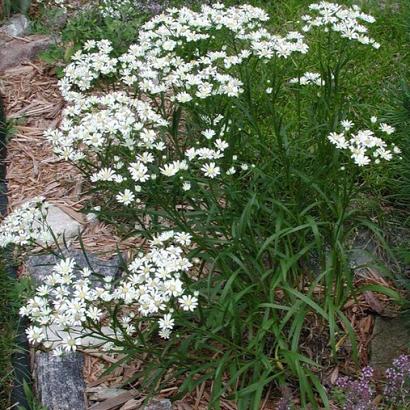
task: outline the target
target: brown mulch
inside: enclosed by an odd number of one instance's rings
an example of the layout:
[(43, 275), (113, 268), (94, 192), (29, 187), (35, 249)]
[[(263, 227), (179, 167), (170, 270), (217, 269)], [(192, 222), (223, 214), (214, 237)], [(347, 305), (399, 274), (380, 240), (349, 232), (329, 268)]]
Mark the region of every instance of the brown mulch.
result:
[[(51, 146), (42, 135), (47, 128), (55, 128), (61, 119), (61, 112), (64, 106), (64, 101), (59, 91), (56, 78), (53, 69), (41, 62), (24, 64), (5, 71), (0, 81), (0, 91), (5, 97), (7, 119), (13, 123), (10, 140), (7, 147), (7, 175), (9, 208), (10, 212), (25, 201), (37, 196), (43, 196), (50, 202), (58, 206), (84, 226), (81, 239), (85, 247), (91, 252), (109, 256), (115, 253), (118, 245), (121, 250), (129, 249), (139, 243), (138, 239), (130, 239), (124, 242), (115, 236), (109, 226), (101, 222), (87, 223), (85, 216), (80, 212), (88, 198), (81, 195), (83, 183), (82, 177), (77, 169), (69, 163), (59, 160), (53, 153)], [(72, 246), (79, 248), (80, 244), (77, 239)]]

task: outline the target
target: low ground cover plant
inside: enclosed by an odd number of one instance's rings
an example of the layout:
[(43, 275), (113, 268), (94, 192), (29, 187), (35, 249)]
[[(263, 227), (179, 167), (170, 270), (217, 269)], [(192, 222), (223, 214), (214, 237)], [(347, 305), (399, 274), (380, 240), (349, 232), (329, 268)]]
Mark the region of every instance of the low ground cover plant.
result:
[[(73, 56), (59, 85), (67, 104), (60, 127), (45, 133), (57, 156), (74, 164), (83, 174), (92, 197), (88, 210), (126, 236), (140, 235), (146, 242), (118, 280), (105, 280), (96, 272), (76, 267), (74, 261), (65, 256), (21, 312), (34, 322), (27, 332), (31, 342), (53, 348), (56, 354), (77, 349), (86, 336), (95, 335), (107, 351), (120, 352), (130, 360), (144, 353), (145, 384), (152, 391), (180, 379), (179, 394), (190, 392), (206, 380), (213, 381), (209, 408), (218, 409), (222, 398), (234, 399), (239, 409), (258, 409), (273, 386), (290, 386), (298, 392), (302, 406), (329, 407), (328, 393), (322, 382), (323, 370), (330, 361), (357, 356), (355, 334), (342, 309), (347, 299), (370, 289), (396, 297), (392, 290), (375, 285), (357, 285), (349, 262), (350, 241), (361, 226), (377, 230), (358, 206), (370, 173), (375, 176), (402, 156), (393, 127), (376, 115), (360, 114), (361, 103), (347, 92), (363, 54), (376, 56), (382, 46), (370, 32), (375, 18), (358, 8), (323, 2), (311, 4), (306, 12), (273, 33), (265, 10), (249, 5), (227, 7), (222, 4), (204, 5), (196, 11), (186, 8), (171, 8), (142, 24), (136, 42), (119, 55), (107, 39), (89, 40)], [(37, 199), (9, 216), (2, 226), (1, 243), (23, 245), (48, 240), (50, 234), (45, 223), (46, 202)], [(305, 347), (313, 339), (319, 349)]]
[(376, 405), (376, 387), (374, 381), (374, 369), (369, 366), (362, 369), (360, 376), (356, 379), (345, 377), (340, 377), (337, 381), (335, 389), (336, 395), (340, 395), (340, 400), (345, 410), (356, 410), (361, 409), (365, 410), (382, 409), (396, 409), (400, 410), (408, 407), (410, 375), (410, 356), (406, 355), (401, 355), (393, 360), (392, 366), (387, 369), (385, 373), (385, 384), (383, 388), (383, 394), (382, 402)]

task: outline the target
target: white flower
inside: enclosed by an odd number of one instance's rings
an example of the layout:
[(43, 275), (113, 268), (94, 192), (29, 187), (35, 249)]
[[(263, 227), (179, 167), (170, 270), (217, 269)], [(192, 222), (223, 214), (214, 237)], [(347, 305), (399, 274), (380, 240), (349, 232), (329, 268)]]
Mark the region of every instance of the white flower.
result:
[(223, 151), (227, 148), (229, 147), (229, 145), (226, 141), (219, 139), (217, 139), (214, 143), (215, 146), (218, 150)]
[(217, 165), (213, 162), (210, 163), (206, 164), (204, 164), (201, 168), (202, 172), (203, 170), (204, 175), (212, 179), (216, 177), (220, 174), (220, 167), (216, 166)]
[(349, 144), (344, 135), (344, 133), (341, 133), (331, 132), (328, 136), (329, 141), (333, 144), (339, 149), (344, 149), (348, 148)]
[(138, 161), (137, 162), (131, 163), (128, 169), (131, 174), (132, 179), (137, 182), (144, 182), (148, 180), (149, 179), (148, 170), (148, 169), (142, 162)]
[(268, 94), (271, 94), (273, 90), (270, 86), (269, 88), (268, 88), (264, 91)]
[(53, 356), (57, 357), (61, 357), (64, 353), (64, 351), (62, 347), (63, 346), (56, 346), (53, 350), (52, 352)]
[(102, 168), (101, 170), (91, 176), (91, 180), (92, 182), (103, 181), (114, 181), (117, 176), (116, 172), (112, 169), (108, 168)]
[(75, 264), (75, 260), (72, 258), (66, 258), (64, 259), (63, 259), (58, 263), (54, 266), (54, 271), (64, 277), (64, 276), (72, 274)]
[(306, 72), (299, 78), (294, 78), (290, 80), (290, 83), (294, 84), (307, 85), (316, 85), (320, 86), (322, 84), (322, 80), (320, 74), (311, 72)]
[(6, 217), (2, 222), (0, 226), (0, 247), (4, 247), (12, 243), (21, 246), (28, 245), (37, 242), (49, 242), (53, 240), (51, 233), (46, 221), (48, 204), (40, 197), (26, 202)]
[(166, 329), (161, 329), (159, 332), (159, 336), (164, 339), (169, 339), (171, 334), (171, 331), (172, 330), (164, 328)]
[[(341, 123), (341, 124), (344, 129), (342, 133), (333, 132), (328, 135), (327, 139), (339, 149), (350, 151), (351, 157), (356, 164), (361, 167), (368, 165), (372, 162), (372, 158), (376, 164), (380, 163), (380, 159), (390, 161), (393, 157), (393, 153), (396, 153), (394, 144), (391, 149), (387, 149), (387, 143), (381, 138), (377, 137), (373, 131), (369, 130), (360, 130), (355, 133), (348, 135), (348, 131), (355, 125), (351, 122), (347, 120)], [(390, 134), (394, 132), (394, 128), (381, 122), (379, 129), (383, 132)], [(373, 116), (371, 122), (375, 123), (377, 120)]]
[[(136, 332), (136, 325), (133, 321), (135, 315), (129, 312), (139, 312), (140, 317), (162, 314), (158, 321), (161, 337), (169, 337), (175, 322), (172, 316), (176, 301), (181, 301), (181, 310), (192, 310), (198, 305), (196, 298), (184, 297), (187, 289), (181, 278), (181, 272), (188, 272), (193, 264), (184, 256), (186, 247), (191, 245), (192, 239), (190, 234), (183, 232), (175, 232), (171, 230), (163, 232), (149, 241), (149, 248), (139, 253), (129, 266), (128, 272), (114, 285), (112, 276), (102, 278), (98, 273), (92, 275), (90, 269), (76, 267), (74, 259), (66, 258), (55, 265), (52, 273), (45, 278), (44, 285), (39, 286), (36, 293), (20, 311), (21, 315), (27, 316), (33, 324), (26, 332), (31, 343), (42, 343), (45, 348), (52, 348), (55, 341), (55, 332), (50, 330), (52, 326), (64, 330), (61, 348), (67, 352), (74, 351), (82, 345), (83, 337), (96, 333), (97, 338), (103, 343), (107, 342), (100, 333), (101, 321), (107, 326), (118, 327), (117, 318), (111, 318), (110, 314), (115, 305), (125, 333), (131, 336)], [(109, 338), (117, 337), (118, 343), (122, 341), (122, 334), (116, 333)], [(56, 349), (55, 354), (61, 354), (60, 350)]]
[(343, 120), (342, 122), (341, 120), (341, 125), (344, 129), (345, 130), (347, 131), (351, 129), (354, 125), (354, 123), (352, 121), (348, 120)]
[(188, 295), (184, 295), (178, 299), (178, 301), (183, 310), (188, 311), (194, 311), (198, 304), (198, 299), (194, 296)]
[(381, 131), (389, 135), (395, 132), (395, 128), (385, 123), (380, 123), (379, 127)]
[(26, 331), (27, 337), (30, 343), (36, 344), (40, 343), (45, 340), (45, 335), (42, 328), (34, 326), (30, 326)]
[(180, 169), (179, 168), (176, 164), (172, 163), (168, 164), (166, 164), (161, 168), (160, 169), (161, 174), (162, 174), (169, 177), (173, 176), (178, 173)]
[(360, 42), (362, 44), (370, 44), (376, 49), (381, 46), (366, 34), (368, 30), (366, 26), (361, 22), (372, 23), (376, 20), (370, 15), (363, 13), (358, 6), (346, 7), (338, 4), (325, 1), (318, 3), (310, 4), (309, 8), (312, 13), (301, 17), (304, 22), (303, 31), (308, 32), (315, 28), (324, 27), (325, 32), (331, 30), (340, 34), (342, 38)]
[(216, 134), (214, 130), (210, 129), (207, 129), (201, 132), (201, 133), (205, 138), (209, 140), (213, 138)]
[(181, 92), (176, 95), (176, 100), (181, 103), (185, 103), (190, 101), (192, 100), (192, 96), (189, 94), (185, 92)]
[(175, 320), (173, 319), (171, 314), (166, 314), (162, 317), (164, 318), (159, 319), (158, 323), (161, 330), (172, 330), (174, 326)]
[(125, 189), (124, 192), (120, 193), (117, 195), (116, 196), (117, 201), (125, 205), (129, 205), (134, 201), (135, 197), (134, 193), (128, 189)]
[(163, 283), (166, 294), (174, 296), (180, 296), (183, 292), (183, 284), (178, 278), (174, 278), (168, 280)]
[(88, 308), (86, 314), (91, 320), (95, 321), (99, 321), (103, 314), (103, 311), (100, 309), (94, 306)]
[(370, 158), (367, 156), (361, 153), (357, 153), (359, 154), (352, 154), (352, 158), (353, 158), (355, 163), (359, 166), (361, 166), (368, 165), (370, 162)]
[(182, 189), (185, 191), (187, 191), (191, 189), (191, 183), (189, 181), (185, 181), (182, 186)]
[(78, 346), (80, 345), (80, 340), (71, 336), (68, 334), (65, 339), (62, 346), (65, 351), (67, 352), (76, 351)]

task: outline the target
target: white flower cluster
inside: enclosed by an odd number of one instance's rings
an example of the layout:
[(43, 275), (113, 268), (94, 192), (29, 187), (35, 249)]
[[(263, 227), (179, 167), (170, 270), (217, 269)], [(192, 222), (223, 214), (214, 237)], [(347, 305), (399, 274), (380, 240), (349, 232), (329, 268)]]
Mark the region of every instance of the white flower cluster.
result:
[[(141, 204), (146, 191), (144, 185), (161, 177), (173, 177), (182, 171), (186, 171), (181, 181), (183, 190), (188, 191), (191, 186), (190, 182), (185, 180), (200, 175), (213, 179), (224, 171), (216, 162), (225, 157), (225, 152), (229, 145), (223, 138), (225, 132), (229, 131), (229, 126), (222, 124), (224, 117), (219, 115), (213, 119), (207, 119), (208, 128), (202, 132), (194, 147), (187, 146), (180, 154), (184, 157), (176, 160), (169, 139), (165, 138), (162, 128), (168, 124), (161, 116), (155, 113), (147, 102), (129, 97), (123, 92), (113, 92), (102, 96), (86, 96), (64, 110), (63, 120), (59, 129), (46, 131), (45, 136), (52, 143), (55, 153), (61, 158), (79, 163), (90, 160), (99, 168), (90, 175), (91, 183), (108, 182), (112, 190), (117, 191), (116, 200), (123, 205)], [(228, 175), (236, 172), (235, 166), (227, 170)]]
[[(41, 343), (52, 346), (62, 334), (65, 340), (60, 340), (55, 353), (76, 350), (77, 346), (82, 346), (82, 338), (95, 333), (107, 350), (114, 346), (99, 331), (103, 325), (110, 327), (116, 340), (121, 341), (126, 335), (131, 336), (136, 333), (135, 318), (150, 317), (156, 319), (159, 327), (159, 335), (163, 338), (169, 338), (175, 323), (173, 316), (174, 308), (179, 307), (183, 311), (194, 311), (198, 304), (197, 296), (188, 293), (180, 276), (188, 272), (192, 264), (184, 255), (184, 249), (191, 244), (190, 234), (171, 231), (167, 231), (150, 240), (150, 249), (145, 253), (140, 253), (128, 267), (128, 274), (115, 283), (110, 276), (103, 280), (88, 268), (79, 269), (72, 258), (65, 258), (55, 265), (52, 274), (46, 277), (43, 284), (37, 288), (35, 296), (28, 301), (26, 306), (20, 308), (20, 314), (29, 318), (33, 324), (27, 330), (29, 341), (36, 344)], [(116, 313), (116, 317), (112, 317), (109, 306), (121, 307)]]
[[(141, 27), (136, 44), (130, 46), (128, 51), (117, 59), (110, 57), (111, 47), (106, 40), (86, 42), (85, 51), (95, 50), (89, 53), (79, 51), (74, 57), (74, 62), (67, 67), (61, 85), (62, 91), (65, 98), (72, 101), (78, 94), (69, 94), (76, 87), (83, 91), (89, 88), (94, 80), (101, 74), (107, 75), (116, 72), (116, 64), (120, 63), (119, 74), (126, 85), (135, 85), (146, 94), (152, 95), (171, 91), (175, 93), (175, 100), (181, 103), (189, 102), (194, 96), (203, 99), (213, 95), (224, 95), (235, 97), (242, 91), (242, 82), (227, 71), (254, 56), (266, 61), (276, 56), (287, 58), (294, 52), (305, 53), (309, 50), (300, 33), (292, 32), (284, 37), (272, 34), (263, 27), (263, 23), (268, 20), (268, 15), (261, 9), (247, 5), (227, 8), (221, 4), (217, 3), (211, 6), (203, 5), (200, 12), (196, 12), (184, 7), (180, 9), (168, 9), (166, 13), (156, 16)], [(230, 36), (229, 48), (225, 40), (213, 49), (209, 45), (211, 40), (215, 39), (218, 33)], [(203, 53), (199, 52), (201, 42), (209, 44)], [(196, 48), (194, 52), (185, 52), (191, 45)]]
[[(149, 149), (164, 150), (164, 145), (160, 143), (154, 130), (168, 124), (163, 118), (152, 110), (149, 103), (129, 97), (125, 92), (114, 92), (99, 96), (86, 96), (77, 100), (75, 104), (68, 107), (63, 111), (63, 119), (58, 130), (47, 130), (45, 136), (53, 145), (55, 153), (62, 158), (76, 162), (95, 153), (107, 150), (107, 147), (116, 146), (123, 146), (130, 150), (143, 149)], [(114, 177), (105, 180), (116, 179)]]
[(318, 86), (322, 85), (323, 81), (321, 77), (320, 73), (310, 72), (306, 72), (299, 78), (294, 78), (290, 80), (291, 85), (292, 84), (309, 85), (318, 85)]
[[(189, 102), (195, 97), (203, 99), (213, 95), (225, 95), (234, 97), (243, 91), (243, 83), (227, 71), (248, 60), (252, 55), (266, 61), (276, 56), (287, 58), (294, 52), (306, 53), (308, 49), (300, 33), (293, 32), (284, 37), (272, 34), (263, 27), (263, 23), (268, 20), (268, 15), (261, 9), (247, 5), (236, 7), (226, 7), (218, 2), (211, 6), (203, 5), (200, 11), (196, 12), (184, 7), (180, 9), (168, 9), (167, 12), (153, 18), (141, 28), (137, 44), (131, 46), (128, 52), (119, 58), (122, 64), (121, 75), (125, 84), (138, 86), (144, 93), (155, 94), (177, 89), (176, 100), (181, 103)], [(213, 41), (221, 32), (229, 38), (229, 42), (225, 41), (221, 44)], [(184, 59), (181, 52), (192, 47), (196, 50), (188, 54), (189, 58)], [(200, 43), (207, 42), (208, 46), (201, 52)]]
[[(267, 62), (272, 59), (285, 59), (293, 53), (306, 54), (308, 48), (301, 33), (292, 32), (282, 37), (271, 33), (263, 26), (269, 17), (263, 10), (249, 5), (230, 7), (217, 3), (212, 5), (203, 5), (198, 13), (187, 8), (172, 8), (148, 21), (140, 30), (137, 40), (124, 55), (115, 57), (110, 43), (106, 40), (85, 42), (84, 50), (77, 52), (65, 70), (65, 76), (60, 83), (62, 94), (71, 105), (66, 109), (59, 129), (46, 131), (46, 136), (53, 145), (56, 154), (66, 160), (77, 162), (80, 167), (87, 163), (91, 183), (103, 183), (104, 189), (110, 188), (117, 202), (129, 206), (136, 205), (143, 210), (146, 198), (150, 197), (149, 185), (164, 182), (168, 186), (167, 178), (178, 176), (172, 182), (179, 184), (185, 192), (191, 189), (193, 180), (199, 176), (214, 179), (222, 175), (232, 175), (239, 171), (248, 169), (248, 164), (236, 165), (224, 135), (232, 126), (221, 114), (209, 120), (200, 135), (179, 135), (176, 142), (169, 134), (170, 126), (169, 112), (186, 104), (197, 105), (201, 100), (216, 96), (236, 97), (244, 91), (238, 67), (251, 59)], [(319, 13), (321, 17), (309, 20), (312, 27), (333, 24), (340, 32), (342, 27), (352, 26), (357, 31), (364, 31), (356, 24), (359, 19), (371, 22), (372, 18), (362, 13), (357, 8), (349, 9), (324, 2), (310, 6), (311, 10)], [(323, 81), (318, 73), (306, 72), (299, 78), (293, 78), (289, 82), (304, 85), (322, 85)], [(90, 96), (94, 84), (107, 78), (117, 91), (107, 91)], [(270, 94), (273, 89), (269, 88), (265, 91)]]
[(44, 198), (38, 197), (26, 202), (14, 211), (3, 220), (0, 226), (0, 247), (5, 247), (10, 244), (14, 244), (22, 246), (28, 245), (38, 241), (41, 242), (47, 242), (53, 239), (46, 221), (46, 216), (48, 204), (44, 200)]
[(48, 5), (53, 5), (59, 7), (64, 10), (66, 10), (66, 0), (37, 0), (37, 3)]
[(135, 0), (100, 0), (100, 11), (102, 16), (107, 18), (108, 17), (115, 19), (120, 19), (123, 15), (128, 13), (135, 8)]
[(344, 38), (357, 41), (363, 44), (372, 46), (377, 49), (380, 47), (380, 44), (368, 36), (368, 28), (360, 22), (371, 23), (375, 22), (374, 17), (365, 13), (356, 5), (351, 7), (347, 7), (334, 3), (323, 1), (319, 3), (312, 3), (309, 7), (312, 13), (301, 17), (304, 22), (303, 31), (308, 32), (317, 27), (325, 27), (326, 30), (331, 30), (340, 34)]
[[(98, 79), (102, 75), (106, 76), (117, 72), (117, 59), (111, 57), (110, 54), (113, 51), (111, 43), (107, 40), (102, 40), (98, 41), (90, 40), (84, 44), (84, 51), (80, 50), (75, 53), (72, 58), (72, 62), (64, 69), (64, 78), (59, 83), (60, 89), (63, 96), (67, 101), (76, 101), (80, 100), (84, 97), (83, 92), (89, 89), (92, 85), (94, 80)], [(74, 91), (74, 88), (80, 90), (81, 92)]]
[[(350, 151), (351, 157), (357, 166), (364, 166), (370, 164), (373, 160), (377, 165), (382, 160), (390, 161), (393, 157), (393, 154), (400, 154), (400, 149), (393, 144), (388, 145), (382, 138), (376, 136), (374, 131), (368, 129), (364, 130), (360, 130), (354, 133), (350, 131), (354, 126), (354, 123), (348, 120), (343, 120), (341, 124), (343, 131), (339, 133), (335, 132), (330, 133), (327, 139), (339, 149)], [(392, 134), (395, 130), (394, 127), (384, 123), (380, 123), (379, 126), (378, 131), (388, 135)], [(372, 124), (377, 124), (377, 118), (372, 116), (371, 120)]]

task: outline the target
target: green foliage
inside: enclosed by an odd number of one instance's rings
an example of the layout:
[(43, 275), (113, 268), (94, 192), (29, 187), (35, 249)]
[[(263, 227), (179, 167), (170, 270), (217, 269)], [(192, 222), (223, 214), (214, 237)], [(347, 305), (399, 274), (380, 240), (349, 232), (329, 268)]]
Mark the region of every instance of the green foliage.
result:
[(18, 410), (47, 410), (47, 408), (43, 406), (42, 406), (31, 387), (25, 380), (23, 383), (23, 388), (24, 392), (29, 408), (24, 407), (20, 406), (17, 407)]
[(0, 17), (5, 18), (9, 18), (12, 14), (17, 13), (28, 14), (32, 1), (30, 0), (3, 0), (0, 4), (2, 8), (0, 15)]
[(88, 10), (78, 14), (75, 18), (68, 22), (62, 33), (62, 37), (63, 41), (73, 43), (74, 48), (78, 49), (88, 40), (97, 39), (108, 39), (113, 43), (114, 49), (120, 53), (126, 50), (131, 43), (136, 39), (139, 27), (146, 16), (142, 15), (138, 15), (131, 16), (125, 21), (108, 18), (103, 18), (97, 10)]
[(1, 284), (0, 289), (0, 369), (2, 369), (0, 380), (1, 389), (0, 390), (0, 404), (1, 408), (8, 408), (9, 404), (9, 397), (11, 384), (13, 381), (13, 371), (11, 363), (11, 357), (14, 351), (18, 348), (15, 344), (16, 331), (19, 318), (18, 313), (22, 298), (26, 297), (30, 292), (31, 286), (30, 281), (24, 279), (20, 281), (11, 278), (6, 271), (3, 258), (6, 255), (2, 252), (0, 256), (0, 280)]
[[(107, 17), (103, 18), (97, 8), (89, 8), (74, 14), (61, 30), (61, 43), (51, 47), (40, 55), (43, 60), (51, 64), (57, 64), (57, 75), (62, 77), (62, 67), (69, 62), (73, 54), (81, 48), (87, 40), (96, 40), (107, 39), (111, 41), (115, 49), (118, 54), (125, 51), (135, 40), (137, 36), (139, 27), (147, 16), (146, 14), (136, 11), (135, 14), (129, 15), (126, 20), (120, 20)], [(48, 33), (50, 29), (46, 16), (52, 12), (44, 9), (42, 12), (42, 17), (35, 22), (35, 28), (38, 33)]]

